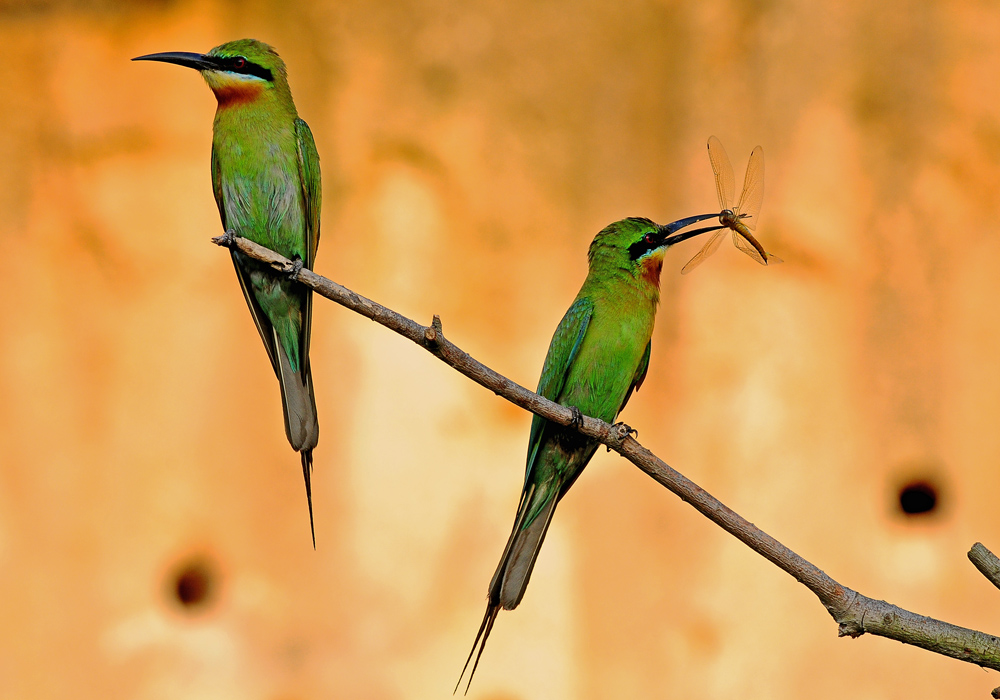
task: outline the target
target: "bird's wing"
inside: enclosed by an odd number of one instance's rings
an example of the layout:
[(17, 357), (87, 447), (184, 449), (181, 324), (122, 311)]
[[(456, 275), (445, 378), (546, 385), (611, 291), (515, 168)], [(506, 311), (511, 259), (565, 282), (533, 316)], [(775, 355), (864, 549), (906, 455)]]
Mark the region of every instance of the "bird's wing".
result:
[(308, 259), (304, 261), (306, 267), (311, 269), (316, 256), (320, 235), (320, 216), (322, 192), (319, 158), (311, 130), (303, 119), (295, 119), (295, 130), (299, 172), (305, 206), (306, 232), (306, 248)]
[[(236, 251), (231, 251), (234, 265), (240, 285), (255, 324), (265, 346), (275, 374), (280, 377), (280, 371), (276, 351), (272, 326), (253, 294), (249, 273), (240, 265)], [(221, 171), (213, 144), (211, 161), (213, 190), (224, 229), (229, 231), (225, 208)], [(240, 231), (234, 231), (238, 235)]]
[[(581, 346), (593, 313), (593, 302), (586, 298), (579, 298), (573, 303), (560, 322), (551, 340), (536, 393), (555, 402), (561, 393), (573, 362)], [(536, 414), (533, 418), (529, 438), (527, 466), (525, 480), (526, 485), (532, 472), (539, 448), (542, 444), (543, 430), (547, 421)]]
[[(312, 269), (316, 257), (320, 235), (320, 215), (322, 194), (319, 158), (312, 133), (305, 120), (295, 119), (295, 130), (299, 172), (305, 208), (305, 247), (307, 258), (304, 262), (305, 268)], [(312, 295), (307, 290), (304, 296), (301, 353), (302, 367), (308, 367), (308, 355), (311, 336)]]
[(647, 345), (640, 361), (637, 367), (631, 384), (616, 415), (622, 411), (628, 402), (632, 394), (640, 388), (646, 376), (648, 370), (651, 352), (651, 340)]
[(222, 180), (220, 166), (217, 157), (215, 148), (213, 143), (211, 154), (212, 183), (214, 195), (220, 215), (224, 231), (228, 230), (223, 195)]

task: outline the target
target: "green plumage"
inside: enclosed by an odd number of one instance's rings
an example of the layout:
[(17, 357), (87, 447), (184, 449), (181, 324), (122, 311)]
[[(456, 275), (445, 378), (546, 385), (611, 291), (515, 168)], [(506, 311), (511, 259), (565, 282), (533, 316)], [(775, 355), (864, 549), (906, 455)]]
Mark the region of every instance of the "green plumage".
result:
[[(233, 105), (220, 100), (213, 127), (212, 164), (213, 187), (224, 228), (312, 268), (318, 244), (321, 197), (319, 159), (310, 129), (297, 115), (287, 81), (284, 64), (271, 48), (250, 39), (219, 46), (208, 54), (222, 57), (241, 56), (271, 71), (272, 76), (251, 99)], [(301, 453), (312, 527), (310, 475), (313, 449), (318, 441), (318, 426), (309, 360), (312, 292), (233, 250), (233, 263), (248, 305), (281, 386), (286, 434), (292, 447)]]
[[(582, 413), (612, 423), (634, 390), (641, 385), (647, 369), (659, 289), (646, 277), (647, 264), (658, 269), (662, 262), (662, 249), (649, 252), (645, 259), (631, 260), (627, 246), (658, 227), (649, 220), (627, 219), (608, 226), (597, 235), (589, 250), (590, 271), (580, 291), (558, 326), (549, 347), (536, 393), (563, 405), (576, 407)], [(533, 562), (527, 555), (516, 556), (523, 548), (540, 546), (547, 524), (540, 526), (535, 522), (542, 512), (553, 509), (595, 453), (598, 443), (583, 436), (574, 428), (555, 424), (535, 415), (529, 436), (525, 483), (518, 516), (519, 524), (512, 536), (511, 556), (501, 563), (490, 586), (491, 596), (506, 609), (513, 609), (521, 601)], [(533, 529), (540, 529), (536, 544), (523, 534)]]
[[(651, 339), (659, 296), (659, 276), (665, 249), (673, 242), (666, 234), (703, 216), (664, 227), (642, 218), (630, 218), (609, 225), (596, 236), (589, 250), (589, 273), (579, 293), (560, 322), (551, 340), (536, 393), (563, 405), (577, 408), (582, 413), (612, 423), (645, 377), (650, 359)], [(469, 658), (478, 650), (473, 675), (499, 610), (515, 608), (521, 601), (535, 561), (556, 506), (595, 453), (599, 443), (580, 434), (575, 427), (558, 425), (536, 415), (532, 420), (528, 443), (525, 481), (513, 529), (489, 588), (487, 610)]]
[[(206, 54), (174, 53), (152, 54), (139, 59), (170, 62), (199, 70), (217, 97), (218, 107), (214, 121), (211, 163), (213, 190), (225, 231), (246, 238), (312, 268), (319, 242), (321, 197), (319, 157), (309, 127), (297, 115), (287, 81), (285, 65), (273, 48), (257, 40), (245, 39), (221, 45)], [(311, 291), (234, 250), (232, 256), (239, 282), (281, 388), (286, 435), (293, 448), (300, 452), (312, 527), (311, 481), (312, 451), (318, 441), (319, 430), (309, 360), (312, 298)]]

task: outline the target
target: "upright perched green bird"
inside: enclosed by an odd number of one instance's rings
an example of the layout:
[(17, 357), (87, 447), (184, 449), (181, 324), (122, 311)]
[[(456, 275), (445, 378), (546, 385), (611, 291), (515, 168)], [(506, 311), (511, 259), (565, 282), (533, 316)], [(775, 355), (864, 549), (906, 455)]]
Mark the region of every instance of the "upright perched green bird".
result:
[[(217, 98), (218, 106), (214, 121), (211, 161), (213, 190), (226, 235), (245, 237), (309, 268), (313, 267), (320, 235), (321, 188), (319, 158), (310, 127), (298, 117), (288, 84), (285, 64), (272, 47), (251, 38), (224, 43), (205, 54), (174, 52), (145, 55), (132, 59), (167, 62), (199, 70)], [(309, 510), (313, 547), (315, 543), (311, 496), (312, 452), (318, 441), (319, 431), (309, 359), (312, 302), (311, 291), (234, 250), (232, 256), (241, 288), (280, 385), (287, 438), (294, 449), (300, 452)]]
[[(549, 399), (606, 422), (612, 422), (644, 380), (649, 363), (655, 315), (660, 296), (659, 285), (664, 253), (670, 245), (721, 227), (716, 226), (670, 235), (688, 226), (719, 214), (709, 214), (685, 219), (663, 226), (644, 218), (629, 218), (611, 224), (597, 234), (588, 251), (589, 272), (579, 293), (560, 322), (551, 341), (536, 392)], [(525, 480), (513, 528), (489, 588), (487, 610), (462, 675), (479, 647), (469, 685), (500, 609), (513, 610), (521, 600), (557, 504), (589, 462), (600, 443), (579, 433), (574, 426), (562, 426), (535, 415), (530, 429)]]

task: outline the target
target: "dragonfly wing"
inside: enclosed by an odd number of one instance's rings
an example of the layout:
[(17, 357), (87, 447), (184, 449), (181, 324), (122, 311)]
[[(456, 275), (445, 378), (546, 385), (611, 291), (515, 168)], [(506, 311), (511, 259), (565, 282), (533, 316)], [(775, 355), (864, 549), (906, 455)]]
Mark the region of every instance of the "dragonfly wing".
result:
[(717, 137), (711, 136), (708, 140), (708, 150), (711, 164), (715, 177), (719, 204), (722, 209), (732, 209), (732, 205), (735, 195), (735, 180), (732, 165), (723, 146)]
[(741, 251), (756, 261), (761, 264), (766, 265), (770, 254), (765, 252), (756, 239), (748, 232), (745, 234), (734, 229), (733, 234), (734, 245)]
[(719, 247), (727, 230), (723, 228), (714, 233), (710, 239), (694, 257), (686, 263), (681, 270), (681, 274), (686, 274), (690, 272), (698, 266), (714, 253)]
[(755, 230), (764, 194), (764, 166), (762, 148), (758, 145), (751, 154), (748, 164), (742, 193), (739, 202), (734, 210), (742, 222), (751, 230)]

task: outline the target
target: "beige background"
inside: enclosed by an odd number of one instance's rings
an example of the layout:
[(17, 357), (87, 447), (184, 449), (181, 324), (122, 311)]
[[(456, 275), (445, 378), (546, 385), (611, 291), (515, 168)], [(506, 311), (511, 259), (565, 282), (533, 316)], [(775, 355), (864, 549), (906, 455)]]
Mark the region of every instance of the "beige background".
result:
[[(483, 612), (485, 590), (509, 530), (520, 487), (529, 417), (382, 328), (328, 303), (316, 305), (313, 361), (322, 429), (314, 480), (318, 551), (312, 551), (298, 461), (284, 440), (277, 387), (226, 255), (207, 241), (221, 230), (208, 179), (213, 96), (194, 71), (127, 60), (153, 51), (199, 51), (248, 35), (273, 43), (286, 59), (300, 114), (311, 124), (323, 162), (325, 208), (318, 271), (423, 322), (440, 313), (449, 337), (500, 372), (534, 387), (549, 337), (585, 275), (585, 248), (600, 227), (630, 214), (667, 221), (716, 207), (704, 140), (713, 132), (726, 143), (740, 179), (750, 149), (763, 144), (768, 175), (759, 236), (786, 264), (762, 269), (728, 246), (690, 277), (677, 274), (695, 242), (668, 253), (649, 377), (623, 416), (657, 454), (847, 585), (924, 614), (1000, 632), (1000, 596), (964, 559), (974, 540), (999, 548), (1000, 228), (996, 214), (1000, 171), (1000, 7), (986, 2), (512, 2), (496, 0), (400, 2), (9, 0), (0, 4), (5, 93), (0, 106), (0, 329), (0, 698), (371, 698), (448, 698)], [(1000, 675), (881, 639), (838, 640), (833, 622), (810, 594), (619, 458), (601, 451), (560, 508), (521, 608), (501, 615), (470, 694), (474, 698), (926, 698), (987, 697)], [(941, 489), (941, 509), (927, 518), (904, 520), (895, 509), (897, 489), (910, 477), (932, 479)], [(190, 562), (201, 562), (211, 587), (205, 603), (186, 610), (173, 599), (174, 578)]]

